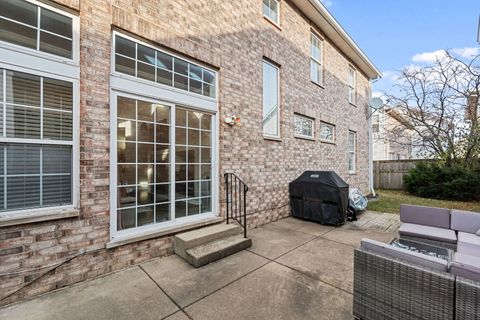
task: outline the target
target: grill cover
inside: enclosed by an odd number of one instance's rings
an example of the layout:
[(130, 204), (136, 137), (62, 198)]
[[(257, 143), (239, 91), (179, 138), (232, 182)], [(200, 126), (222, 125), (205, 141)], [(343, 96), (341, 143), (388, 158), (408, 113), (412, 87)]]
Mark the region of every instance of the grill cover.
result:
[(333, 171), (307, 171), (289, 184), (290, 202), (292, 210), (292, 215), (296, 217), (311, 220), (324, 224), (334, 225), (337, 226), (345, 222), (348, 203), (349, 185), (344, 181)]

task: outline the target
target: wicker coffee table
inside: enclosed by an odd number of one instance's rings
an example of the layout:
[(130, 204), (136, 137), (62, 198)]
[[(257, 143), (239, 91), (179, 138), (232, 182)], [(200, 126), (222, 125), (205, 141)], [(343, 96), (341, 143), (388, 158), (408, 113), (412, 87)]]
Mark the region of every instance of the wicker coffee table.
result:
[(394, 246), (423, 254), (433, 257), (439, 258), (448, 261), (448, 262), (452, 260), (454, 251), (453, 250), (424, 243), (415, 241), (398, 238), (394, 238), (390, 244)]

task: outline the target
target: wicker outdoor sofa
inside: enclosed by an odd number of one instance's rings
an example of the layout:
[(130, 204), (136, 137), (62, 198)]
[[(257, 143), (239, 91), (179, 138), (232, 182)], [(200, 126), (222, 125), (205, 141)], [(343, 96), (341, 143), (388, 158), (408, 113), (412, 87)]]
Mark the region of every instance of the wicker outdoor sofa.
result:
[[(356, 319), (369, 320), (391, 320), (396, 319), (441, 320), (445, 319), (468, 320), (480, 320), (480, 237), (471, 231), (480, 229), (480, 213), (460, 212), (451, 212), (455, 218), (451, 219), (449, 210), (449, 226), (462, 229), (463, 231), (454, 230), (456, 251), (451, 260), (447, 260), (364, 238), (359, 249), (355, 249), (354, 266), (353, 314)], [(400, 238), (407, 238), (447, 248), (453, 248), (451, 233), (441, 231), (431, 239), (422, 234), (412, 235), (411, 232), (421, 230), (421, 228), (407, 228), (407, 235), (400, 233)], [(427, 212), (434, 215), (440, 212), (427, 207), (401, 206), (404, 214), (401, 218), (404, 223), (413, 223), (409, 220), (416, 209), (419, 214)], [(437, 217), (431, 217), (416, 222), (432, 224), (438, 223)], [(448, 242), (442, 242), (441, 236), (447, 236)], [(432, 234), (429, 225), (426, 233)], [(479, 238), (478, 244), (474, 236)]]

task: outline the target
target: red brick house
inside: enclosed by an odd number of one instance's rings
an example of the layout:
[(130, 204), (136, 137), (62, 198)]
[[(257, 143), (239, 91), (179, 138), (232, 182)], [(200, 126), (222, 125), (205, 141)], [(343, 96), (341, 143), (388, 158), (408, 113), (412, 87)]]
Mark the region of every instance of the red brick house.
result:
[[(381, 74), (318, 0), (247, 0), (243, 1), (131, 0), (5, 0), (0, 2), (0, 300), (1, 306), (154, 258), (172, 253), (172, 235), (181, 231), (221, 222), (225, 217), (223, 179), (224, 172), (234, 172), (249, 184), (248, 227), (254, 227), (289, 215), (288, 183), (307, 169), (335, 170), (347, 182), (365, 192), (369, 192), (368, 126), (367, 113), (371, 81)], [(231, 116), (241, 119), (239, 124), (230, 127), (224, 120)]]

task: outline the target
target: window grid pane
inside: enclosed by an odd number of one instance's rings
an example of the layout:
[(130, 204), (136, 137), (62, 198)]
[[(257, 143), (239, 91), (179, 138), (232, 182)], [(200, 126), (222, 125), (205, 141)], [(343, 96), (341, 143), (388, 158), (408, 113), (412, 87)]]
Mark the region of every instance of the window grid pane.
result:
[(334, 125), (323, 122), (321, 122), (320, 129), (320, 138), (323, 140), (328, 141), (332, 141), (332, 143), (335, 139), (335, 127)]
[(134, 42), (117, 35), (115, 37), (115, 70), (119, 72), (161, 84), (171, 86), (183, 90), (209, 97), (216, 98), (216, 74), (197, 65), (171, 55)]
[[(40, 51), (72, 59), (73, 31), (73, 22), (72, 18), (33, 4), (23, 0), (4, 0), (0, 2), (0, 40), (8, 42)], [(38, 25), (38, 17), (40, 14), (40, 25)]]
[(312, 138), (314, 137), (313, 129), (314, 125), (314, 120), (309, 118), (298, 115), (294, 115), (294, 134), (297, 136)]

